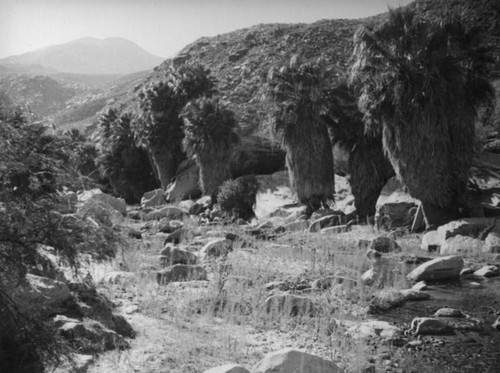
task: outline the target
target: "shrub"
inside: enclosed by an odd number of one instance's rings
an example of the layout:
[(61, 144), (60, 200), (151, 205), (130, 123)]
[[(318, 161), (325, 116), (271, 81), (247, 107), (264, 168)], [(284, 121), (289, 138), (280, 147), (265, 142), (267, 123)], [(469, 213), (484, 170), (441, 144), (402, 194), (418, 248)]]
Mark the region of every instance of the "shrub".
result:
[(221, 208), (225, 213), (234, 218), (241, 218), (245, 220), (248, 220), (255, 216), (253, 209), (256, 201), (256, 196), (259, 185), (255, 175), (249, 175), (247, 176), (243, 176), (234, 180), (229, 180), (223, 183), (220, 189), (217, 199)]

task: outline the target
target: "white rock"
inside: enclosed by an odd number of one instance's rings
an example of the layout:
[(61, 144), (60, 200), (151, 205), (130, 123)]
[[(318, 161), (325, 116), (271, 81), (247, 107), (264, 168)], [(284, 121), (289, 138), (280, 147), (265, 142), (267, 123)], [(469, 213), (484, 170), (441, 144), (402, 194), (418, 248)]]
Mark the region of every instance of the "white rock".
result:
[(464, 255), (478, 254), (484, 251), (485, 242), (476, 238), (469, 237), (467, 236), (457, 235), (447, 239), (442, 244), (440, 248), (440, 255), (457, 255), (459, 254)]
[(343, 371), (333, 361), (326, 360), (314, 355), (288, 348), (269, 354), (252, 369), (252, 373), (336, 373), (342, 373)]
[(497, 266), (491, 265), (488, 265), (484, 266), (480, 269), (474, 272), (474, 275), (478, 276), (489, 277), (495, 277), (499, 275), (499, 270)]
[(358, 340), (367, 339), (373, 337), (379, 337), (383, 339), (391, 339), (397, 336), (402, 333), (401, 329), (385, 321), (377, 320), (368, 320), (360, 323), (356, 322), (352, 322), (340, 321), (338, 322), (342, 325), (345, 325), (347, 328), (347, 334), (351, 336), (354, 339)]
[(465, 262), (461, 256), (447, 256), (445, 257), (439, 257), (422, 264), (409, 273), (407, 277), (411, 280), (416, 282), (420, 281), (435, 280), (440, 280), (458, 278)]
[(433, 230), (426, 233), (422, 236), (421, 249), (430, 252), (434, 251), (438, 251), (440, 248), (442, 243), (441, 241), (437, 230)]

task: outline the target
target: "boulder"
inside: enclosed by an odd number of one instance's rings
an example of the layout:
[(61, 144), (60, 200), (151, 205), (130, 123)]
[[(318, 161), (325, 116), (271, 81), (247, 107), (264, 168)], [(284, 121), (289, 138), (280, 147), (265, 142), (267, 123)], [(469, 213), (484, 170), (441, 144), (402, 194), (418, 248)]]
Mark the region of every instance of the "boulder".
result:
[(193, 159), (189, 159), (181, 162), (174, 177), (174, 179), (167, 187), (165, 196), (167, 201), (176, 202), (189, 198), (198, 198), (201, 194), (201, 189), (199, 183), (199, 167)]
[(168, 244), (160, 253), (160, 258), (159, 256), (160, 264), (161, 268), (165, 268), (174, 265), (178, 264), (182, 264), (191, 265), (196, 264), (197, 260), (197, 256), (189, 251), (176, 247), (172, 245)]
[(481, 239), (484, 240), (489, 232), (495, 232), (500, 233), (500, 220), (492, 218), (467, 218), (450, 222), (438, 228), (438, 232), (441, 242), (445, 242), (448, 238), (453, 237), (458, 235)]
[(204, 371), (204, 373), (250, 373), (248, 370), (238, 365), (234, 364), (226, 364), (226, 365), (215, 367)]
[(424, 263), (419, 266), (407, 275), (408, 279), (415, 282), (422, 281), (428, 281), (445, 280), (458, 278), (465, 262), (461, 256), (447, 256), (445, 257), (439, 257)]
[(483, 252), (490, 253), (500, 253), (500, 233), (498, 232), (490, 232), (485, 239), (485, 245), (483, 249)]
[(375, 223), (378, 229), (389, 229), (401, 227), (411, 227), (418, 205), (418, 201), (410, 196), (405, 190), (401, 182), (396, 177), (392, 177), (386, 184), (382, 190), (376, 205)]
[(188, 210), (189, 214), (194, 215), (198, 215), (203, 212), (207, 210), (212, 204), (212, 198), (209, 196), (204, 196), (197, 200)]
[(484, 266), (480, 269), (474, 272), (474, 275), (478, 276), (489, 277), (494, 277), (499, 276), (499, 269), (497, 266), (491, 265), (488, 265)]
[(492, 325), (493, 328), (499, 331), (500, 331), (500, 317), (498, 317)]
[(442, 317), (461, 318), (465, 318), (466, 316), (463, 312), (457, 309), (451, 308), (442, 308), (438, 310), (437, 310), (434, 315), (436, 317)]
[(315, 309), (314, 302), (309, 298), (292, 294), (283, 293), (285, 294), (279, 294), (273, 295), (267, 298), (265, 302), (266, 312), (270, 313), (273, 312), (283, 313), (287, 314), (291, 316), (313, 316)]
[(372, 268), (368, 270), (361, 275), (361, 280), (363, 284), (370, 286), (374, 284), (378, 276), (374, 268)]
[(126, 208), (126, 204), (125, 200), (121, 198), (117, 198), (107, 194), (103, 193), (93, 195), (90, 200), (93, 200), (102, 202), (110, 206), (124, 216), (126, 216), (127, 212)]
[(176, 206), (171, 206), (166, 206), (160, 209), (154, 210), (148, 213), (144, 216), (144, 220), (148, 221), (155, 220), (160, 220), (164, 218), (167, 218), (175, 220), (182, 220), (188, 214)]
[(79, 202), (85, 202), (92, 198), (94, 196), (98, 194), (102, 194), (102, 192), (100, 189), (96, 188), (95, 189), (87, 190), (81, 192), (77, 194), (77, 198)]
[(181, 221), (168, 219), (161, 219), (159, 223), (158, 231), (160, 232), (169, 234), (174, 232), (183, 227), (184, 224)]
[(292, 208), (296, 209), (301, 208), (296, 205), (296, 199), (295, 194), (291, 188), (287, 171), (280, 171), (270, 175), (260, 175), (256, 176), (259, 186), (256, 196), (256, 202), (254, 210), (256, 217), (260, 220), (265, 219), (278, 210), (283, 209), (289, 214), (293, 214), (293, 209), (285, 208), (285, 206), (295, 206)]
[(453, 334), (453, 331), (448, 324), (441, 320), (436, 318), (421, 317), (413, 319), (411, 325), (411, 329), (414, 330), (416, 335), (446, 335)]
[(207, 273), (205, 269), (201, 266), (191, 265), (177, 264), (175, 265), (157, 272), (157, 282), (161, 285), (165, 285), (171, 282), (190, 281), (207, 280)]
[(116, 349), (124, 349), (129, 347), (129, 346), (125, 339), (117, 333), (105, 327), (97, 321), (85, 319), (83, 322), (68, 322), (63, 324), (59, 329), (62, 336), (72, 341), (72, 343), (78, 346), (78, 350), (85, 353), (96, 353)]
[(74, 308), (75, 301), (73, 296), (70, 291), (69, 287), (63, 282), (31, 274), (26, 274), (26, 282), (15, 289), (12, 296), (15, 301), (25, 309), (29, 309), (35, 306), (40, 310), (49, 315), (63, 313), (69, 309)]
[(440, 247), (440, 255), (457, 255), (459, 254), (464, 255), (478, 254), (484, 251), (485, 242), (479, 239), (471, 237), (459, 235), (457, 235), (447, 239)]
[(401, 249), (397, 242), (393, 239), (389, 237), (385, 236), (379, 236), (371, 240), (368, 246), (368, 250), (372, 250), (376, 251), (380, 253), (387, 253), (396, 251), (400, 251)]
[(421, 249), (430, 252), (438, 251), (440, 248), (442, 244), (437, 230), (433, 230), (428, 232), (427, 232), (422, 236)]
[(273, 373), (277, 372), (290, 373), (342, 373), (343, 371), (333, 362), (308, 353), (303, 352), (289, 348), (269, 354), (252, 368), (252, 372), (257, 373)]
[(361, 322), (351, 321), (338, 321), (338, 323), (346, 327), (346, 331), (349, 336), (356, 340), (360, 340), (378, 337), (384, 339), (392, 339), (403, 333), (402, 330), (396, 326), (391, 324), (387, 321), (375, 320), (369, 320)]
[(224, 238), (222, 239), (216, 239), (212, 240), (203, 246), (199, 253), (199, 258), (203, 259), (211, 257), (212, 258), (216, 258), (221, 256), (225, 256), (232, 250), (232, 246), (233, 242)]
[(154, 207), (165, 204), (166, 203), (165, 192), (161, 189), (158, 189), (144, 193), (142, 197), (140, 202), (142, 207)]
[(404, 289), (402, 290), (383, 290), (375, 294), (372, 299), (369, 308), (369, 313), (375, 314), (381, 311), (385, 311), (393, 308), (401, 306), (409, 301), (417, 301), (430, 299), (430, 295), (422, 291), (413, 289)]

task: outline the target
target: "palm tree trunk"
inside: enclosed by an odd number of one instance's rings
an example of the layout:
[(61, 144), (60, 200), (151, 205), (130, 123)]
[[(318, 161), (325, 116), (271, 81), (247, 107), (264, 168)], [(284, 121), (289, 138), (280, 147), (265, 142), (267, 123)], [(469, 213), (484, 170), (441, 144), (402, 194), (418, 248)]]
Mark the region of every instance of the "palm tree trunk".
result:
[(170, 150), (164, 146), (158, 145), (151, 145), (149, 148), (150, 155), (153, 162), (155, 173), (161, 185), (162, 189), (165, 190), (172, 179), (175, 175), (177, 167), (176, 163), (175, 158)]
[(216, 201), (218, 190), (224, 181), (231, 179), (230, 165), (231, 159), (231, 154), (226, 151), (215, 150), (212, 152), (205, 152), (197, 155), (197, 163), (200, 169), (200, 183), (204, 195), (208, 195), (212, 197), (212, 202), (215, 203)]

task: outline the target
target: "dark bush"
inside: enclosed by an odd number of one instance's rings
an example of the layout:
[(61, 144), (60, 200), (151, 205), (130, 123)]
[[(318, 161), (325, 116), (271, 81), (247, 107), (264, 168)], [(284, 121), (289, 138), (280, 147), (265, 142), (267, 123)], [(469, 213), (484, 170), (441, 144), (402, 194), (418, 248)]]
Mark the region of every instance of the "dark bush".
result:
[(233, 180), (229, 180), (223, 183), (219, 191), (217, 199), (222, 210), (229, 216), (235, 219), (240, 218), (248, 220), (255, 216), (253, 209), (256, 202), (256, 196), (259, 185), (257, 179), (254, 175), (246, 175)]

